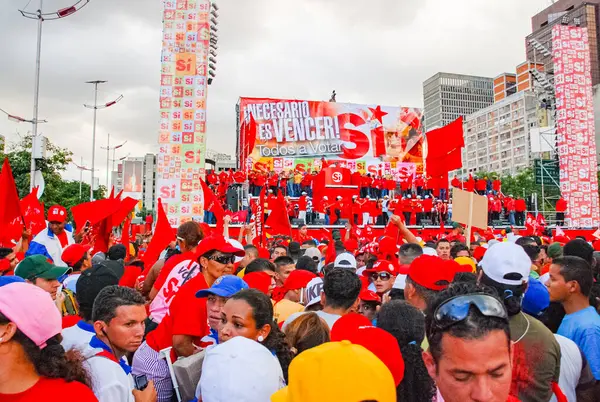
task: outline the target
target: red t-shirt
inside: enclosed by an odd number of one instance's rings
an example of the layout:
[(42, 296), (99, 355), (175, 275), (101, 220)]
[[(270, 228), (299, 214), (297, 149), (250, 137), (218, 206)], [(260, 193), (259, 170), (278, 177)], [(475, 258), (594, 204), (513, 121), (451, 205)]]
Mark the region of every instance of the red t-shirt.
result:
[(298, 201), (299, 211), (306, 211), (307, 207), (307, 197), (305, 196), (301, 196)]
[(172, 269), (178, 264), (186, 260), (191, 260), (195, 257), (193, 252), (187, 252), (182, 254), (176, 255), (170, 258), (165, 264), (161, 270), (158, 277), (153, 286), (156, 290), (160, 290), (164, 284)]
[(56, 235), (60, 242), (61, 246), (64, 249), (67, 245), (68, 247), (68, 239), (67, 235), (65, 231), (64, 231), (59, 234)]
[(199, 344), (200, 339), (209, 333), (206, 305), (206, 298), (197, 298), (196, 293), (200, 290), (210, 288), (201, 273), (190, 280), (180, 288), (169, 307), (169, 312), (163, 319), (156, 329), (148, 334), (146, 340), (148, 345), (157, 352), (168, 347), (172, 346), (172, 339), (173, 335), (189, 335), (195, 338), (194, 343)]
[(39, 381), (32, 387), (25, 391), (17, 394), (0, 394), (0, 401), (5, 402), (27, 402), (34, 401), (57, 402), (62, 402), (66, 400), (71, 400), (81, 402), (97, 402), (98, 400), (90, 388), (79, 382), (75, 381), (71, 382), (67, 382), (63, 379), (53, 379), (44, 377), (40, 377)]

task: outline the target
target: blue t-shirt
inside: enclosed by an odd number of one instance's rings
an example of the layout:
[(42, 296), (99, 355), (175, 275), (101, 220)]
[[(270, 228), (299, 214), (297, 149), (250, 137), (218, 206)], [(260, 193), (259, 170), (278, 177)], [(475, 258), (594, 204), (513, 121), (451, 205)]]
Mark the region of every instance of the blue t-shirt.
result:
[(588, 362), (592, 372), (596, 380), (600, 380), (600, 317), (595, 309), (591, 306), (582, 310), (565, 316), (557, 332), (558, 334), (568, 338), (575, 342), (584, 354)]

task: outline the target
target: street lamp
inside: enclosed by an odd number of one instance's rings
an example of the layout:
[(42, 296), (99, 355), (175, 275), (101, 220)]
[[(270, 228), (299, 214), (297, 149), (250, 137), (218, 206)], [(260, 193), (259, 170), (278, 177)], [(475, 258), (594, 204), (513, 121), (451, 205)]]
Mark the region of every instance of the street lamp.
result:
[[(127, 140), (122, 143), (122, 144), (112, 147), (110, 147), (110, 134), (108, 134), (108, 138), (107, 147), (101, 147), (101, 149), (105, 149), (107, 152), (107, 170), (106, 183), (107, 191), (109, 188), (109, 154), (112, 149), (113, 153), (113, 167), (111, 171), (111, 172), (114, 171), (114, 164), (116, 149), (118, 149), (124, 146), (127, 142)], [(114, 187), (114, 183), (112, 183), (113, 185)]]
[[(43, 0), (39, 0), (39, 9), (35, 12), (30, 12), (23, 10), (19, 10), (23, 17), (38, 20), (37, 41), (36, 62), (34, 92), (34, 99), (33, 118), (30, 120), (21, 119), (16, 121), (32, 122), (32, 150), (35, 150), (35, 143), (37, 135), (37, 126), (40, 121), (38, 119), (39, 92), (40, 70), (41, 49), (42, 27), (43, 20), (54, 20), (66, 17), (78, 11), (90, 2), (90, 0), (80, 0), (72, 6), (64, 8), (54, 12), (44, 13), (42, 11)], [(35, 186), (35, 180), (36, 160), (32, 151), (31, 157), (30, 180), (30, 192)]]
[(95, 157), (95, 150), (96, 128), (96, 115), (98, 109), (104, 109), (109, 107), (115, 104), (120, 101), (124, 97), (121, 95), (116, 99), (105, 104), (101, 105), (97, 105), (98, 85), (100, 84), (108, 82), (104, 80), (96, 80), (94, 81), (88, 81), (85, 83), (93, 84), (95, 89), (94, 101), (94, 105), (90, 105), (84, 104), (86, 108), (94, 109), (93, 120), (92, 152), (91, 178), (90, 193), (90, 201), (93, 201), (93, 183), (94, 179)]

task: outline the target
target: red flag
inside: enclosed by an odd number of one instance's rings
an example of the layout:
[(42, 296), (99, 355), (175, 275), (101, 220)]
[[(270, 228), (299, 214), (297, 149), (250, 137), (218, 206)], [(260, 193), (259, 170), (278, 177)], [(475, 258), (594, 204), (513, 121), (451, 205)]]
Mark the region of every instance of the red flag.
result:
[(139, 201), (134, 199), (130, 197), (126, 197), (125, 199), (120, 202), (119, 209), (112, 214), (111, 219), (111, 223), (112, 227), (118, 226), (127, 218), (137, 205)]
[(265, 226), (264, 216), (266, 196), (266, 186), (263, 187), (260, 193), (258, 204), (256, 209), (255, 230), (256, 235), (255, 239), (258, 239), (258, 243), (261, 248), (264, 244), (264, 224)]
[(427, 140), (427, 158), (442, 158), (454, 150), (464, 147), (463, 122), (463, 117), (460, 117), (453, 122), (441, 128), (430, 131), (426, 134)]
[(120, 200), (123, 192), (123, 190), (122, 190), (115, 196), (114, 197), (114, 198)]
[(224, 221), (223, 220), (225, 212), (221, 204), (213, 192), (203, 180), (199, 178), (202, 188), (204, 204), (204, 211), (208, 211), (213, 212), (215, 216), (217, 221), (217, 226), (215, 231), (219, 236), (223, 234)]
[(130, 256), (129, 252), (130, 234), (130, 229), (131, 219), (127, 218), (124, 223), (120, 243), (124, 245), (126, 249), (127, 255), (127, 260), (129, 260), (129, 256)]
[(114, 185), (111, 189), (111, 190), (110, 194), (108, 198), (110, 199), (115, 198), (114, 189), (115, 191)]
[(277, 234), (290, 235), (290, 237), (292, 233), (292, 229), (287, 212), (286, 202), (281, 191), (275, 199), (274, 206), (269, 204), (269, 208), (271, 211), (265, 223), (272, 229), (269, 232), (273, 235)]
[(158, 259), (161, 253), (172, 241), (176, 240), (176, 236), (171, 227), (167, 216), (164, 210), (161, 199), (159, 197), (157, 207), (157, 220), (153, 236), (144, 255), (143, 259), (145, 268), (143, 275), (147, 275), (152, 266)]
[(92, 226), (100, 223), (118, 211), (121, 205), (120, 201), (115, 198), (111, 199), (109, 198), (80, 204), (71, 208), (71, 212), (77, 228), (80, 231), (88, 220)]
[(0, 245), (7, 247), (13, 247), (19, 240), (23, 231), (23, 221), (19, 197), (11, 168), (7, 157), (5, 158), (0, 176)]
[(242, 137), (241, 141), (242, 147), (242, 154), (240, 158), (242, 162), (241, 166), (245, 168), (245, 162), (247, 158), (252, 152), (254, 149), (257, 133), (257, 125), (255, 120), (252, 114), (250, 112), (249, 122), (244, 121), (240, 129), (240, 133)]
[(36, 186), (30, 194), (21, 199), (20, 204), (26, 228), (31, 230), (32, 237), (34, 237), (47, 227), (44, 214), (44, 205), (38, 200), (37, 193), (38, 189)]
[(526, 230), (526, 234), (527, 236), (532, 235), (536, 233), (537, 223), (536, 218), (530, 213), (528, 213), (527, 216), (525, 223)]
[(444, 156), (440, 157), (431, 157), (428, 155), (426, 159), (426, 170), (428, 175), (432, 177), (447, 175), (449, 171), (450, 171), (462, 168), (462, 148), (456, 148)]
[(536, 228), (539, 233), (543, 232), (546, 226), (546, 222), (544, 216), (542, 215), (544, 214), (538, 213), (536, 218), (537, 228)]

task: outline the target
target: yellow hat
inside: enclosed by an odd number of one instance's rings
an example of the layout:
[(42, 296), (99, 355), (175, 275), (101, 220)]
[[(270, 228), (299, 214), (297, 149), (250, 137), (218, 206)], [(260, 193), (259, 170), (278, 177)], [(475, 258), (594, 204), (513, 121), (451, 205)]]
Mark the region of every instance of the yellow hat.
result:
[(271, 402), (299, 402), (352, 401), (375, 400), (379, 402), (396, 402), (396, 389), (392, 375), (388, 368), (371, 352), (362, 346), (351, 344), (348, 340), (339, 342), (329, 342), (303, 352), (294, 359), (289, 368), (289, 385), (272, 395)]
[(278, 324), (286, 321), (291, 315), (295, 313), (304, 311), (304, 306), (298, 303), (285, 299), (284, 299), (274, 304), (274, 318)]
[(468, 257), (458, 257), (454, 259), (454, 261), (461, 265), (465, 266), (469, 266), (472, 268), (472, 272), (475, 273), (476, 271), (476, 266), (475, 262), (472, 258)]

